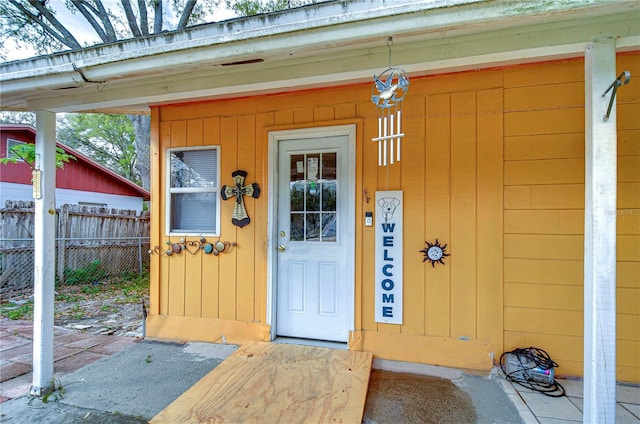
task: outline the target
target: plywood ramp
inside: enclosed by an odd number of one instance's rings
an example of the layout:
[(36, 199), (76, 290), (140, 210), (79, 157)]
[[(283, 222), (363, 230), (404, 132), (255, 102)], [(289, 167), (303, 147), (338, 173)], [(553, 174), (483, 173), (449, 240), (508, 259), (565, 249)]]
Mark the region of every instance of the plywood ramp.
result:
[(229, 357), (150, 421), (151, 424), (172, 423), (334, 423), (361, 423), (363, 415), (372, 360), (372, 353), (303, 346), (258, 342), (247, 342)]

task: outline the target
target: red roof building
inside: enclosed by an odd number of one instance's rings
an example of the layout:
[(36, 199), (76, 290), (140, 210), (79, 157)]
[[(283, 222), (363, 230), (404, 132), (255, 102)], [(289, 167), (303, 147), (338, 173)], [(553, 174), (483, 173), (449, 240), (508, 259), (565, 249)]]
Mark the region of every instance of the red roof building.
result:
[[(142, 211), (143, 201), (150, 199), (150, 192), (74, 150), (58, 142), (57, 146), (77, 159), (67, 162), (63, 169), (58, 169), (56, 176), (56, 207), (65, 204), (72, 204)], [(28, 164), (24, 163), (0, 165), (0, 207), (4, 207), (6, 201), (28, 201), (33, 200), (32, 180), (32, 171)], [(0, 157), (6, 157), (9, 148), (16, 143), (35, 143), (36, 131), (32, 126), (22, 124), (0, 125)]]

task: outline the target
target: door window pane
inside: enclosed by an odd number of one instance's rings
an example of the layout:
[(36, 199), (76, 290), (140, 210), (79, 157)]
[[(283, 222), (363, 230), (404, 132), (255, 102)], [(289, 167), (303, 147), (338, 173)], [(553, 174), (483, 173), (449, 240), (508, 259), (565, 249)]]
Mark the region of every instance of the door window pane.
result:
[(306, 232), (305, 237), (306, 241), (320, 241), (320, 213), (306, 213)]
[(317, 182), (321, 177), (321, 169), (320, 165), (321, 163), (320, 158), (321, 154), (307, 154), (306, 157), (306, 162), (305, 162), (307, 166), (306, 171), (306, 176), (305, 178), (309, 181), (313, 182)]
[(336, 241), (336, 233), (337, 217), (336, 213), (322, 213), (322, 241)]
[(304, 214), (297, 213), (291, 214), (290, 227), (290, 237), (291, 241), (304, 241), (305, 229)]
[(291, 173), (291, 177), (290, 182), (298, 181), (303, 181), (305, 178), (304, 173), (305, 169), (304, 160), (305, 160), (304, 155), (291, 155), (291, 167), (290, 165)]
[(336, 180), (337, 175), (336, 166), (336, 153), (322, 153), (322, 178), (325, 180)]
[(305, 182), (290, 182), (290, 205), (291, 211), (304, 211), (305, 186)]
[(322, 183), (322, 211), (336, 211), (336, 181), (326, 181)]
[(333, 152), (295, 154), (290, 156), (290, 220), (290, 241), (317, 241), (336, 242), (337, 212), (337, 153)]
[(321, 183), (310, 181), (306, 183), (306, 211), (320, 211), (320, 199), (321, 195), (319, 185)]

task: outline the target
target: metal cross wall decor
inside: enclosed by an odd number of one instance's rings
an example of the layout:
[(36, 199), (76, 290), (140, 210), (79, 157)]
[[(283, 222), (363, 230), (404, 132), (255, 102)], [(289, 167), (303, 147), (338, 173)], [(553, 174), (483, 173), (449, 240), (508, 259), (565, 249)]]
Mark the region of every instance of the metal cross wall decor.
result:
[(222, 199), (226, 200), (234, 196), (236, 201), (234, 208), (232, 222), (235, 225), (239, 227), (244, 227), (250, 223), (250, 219), (247, 213), (244, 203), (244, 196), (246, 195), (254, 198), (258, 198), (260, 194), (260, 189), (258, 183), (253, 183), (247, 186), (244, 186), (244, 182), (247, 175), (247, 171), (237, 170), (232, 173), (232, 176), (235, 184), (234, 186), (222, 185), (221, 195)]

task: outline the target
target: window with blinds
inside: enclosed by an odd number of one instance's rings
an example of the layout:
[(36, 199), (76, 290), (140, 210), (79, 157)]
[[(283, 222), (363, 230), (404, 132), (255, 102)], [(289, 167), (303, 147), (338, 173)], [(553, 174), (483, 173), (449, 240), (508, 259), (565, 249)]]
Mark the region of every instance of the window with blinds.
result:
[[(10, 148), (11, 149), (15, 146), (19, 145), (26, 144), (25, 142), (8, 138), (6, 141), (6, 157), (8, 157), (12, 156), (11, 152)], [(19, 162), (25, 162), (21, 159), (18, 159)]]
[(167, 224), (169, 234), (195, 234), (218, 235), (219, 217), (219, 151), (218, 147), (209, 147), (205, 148), (168, 149), (168, 185)]

